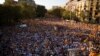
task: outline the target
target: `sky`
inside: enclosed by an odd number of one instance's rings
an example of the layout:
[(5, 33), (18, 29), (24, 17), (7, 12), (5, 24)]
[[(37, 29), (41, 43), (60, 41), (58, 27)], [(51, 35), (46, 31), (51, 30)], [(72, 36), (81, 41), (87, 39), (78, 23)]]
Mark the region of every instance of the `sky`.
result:
[(0, 4), (1, 4), (6, 0), (0, 0)]
[(47, 9), (51, 9), (53, 5), (54, 6), (63, 6), (69, 1), (67, 0), (34, 0), (36, 4), (45, 5)]
[[(53, 5), (54, 6), (63, 6), (69, 1), (67, 0), (34, 0), (36, 4), (43, 5), (48, 9), (51, 9)], [(0, 0), (0, 4), (4, 2), (4, 0)]]

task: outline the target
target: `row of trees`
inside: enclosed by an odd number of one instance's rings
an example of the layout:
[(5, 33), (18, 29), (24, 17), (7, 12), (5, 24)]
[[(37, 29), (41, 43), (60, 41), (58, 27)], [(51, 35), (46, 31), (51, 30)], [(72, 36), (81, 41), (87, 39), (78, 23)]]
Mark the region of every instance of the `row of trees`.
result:
[[(56, 8), (54, 8), (48, 11), (48, 13), (56, 17), (62, 18), (65, 19), (78, 21), (83, 22), (91, 23), (95, 23), (100, 24), (100, 19), (98, 18), (95, 20), (92, 19), (88, 17), (86, 17), (84, 12), (82, 12), (84, 11), (80, 12), (80, 16), (79, 18), (76, 14), (76, 12), (72, 12), (68, 10), (63, 9), (65, 8), (58, 7)], [(89, 14), (88, 12), (87, 14)]]
[(70, 20), (74, 20), (79, 21), (77, 17), (74, 12), (68, 11), (63, 8), (59, 7), (57, 8), (55, 8), (48, 11), (48, 13), (56, 17), (57, 17)]
[(29, 5), (26, 3), (17, 3), (15, 4), (11, 1), (13, 0), (6, 0), (4, 4), (0, 5), (0, 24), (2, 25), (11, 24), (15, 24), (13, 23), (18, 22), (22, 19), (28, 19), (33, 18), (33, 19), (37, 17), (44, 17), (46, 12), (47, 12), (47, 11), (44, 6), (40, 5), (36, 5), (36, 6)]

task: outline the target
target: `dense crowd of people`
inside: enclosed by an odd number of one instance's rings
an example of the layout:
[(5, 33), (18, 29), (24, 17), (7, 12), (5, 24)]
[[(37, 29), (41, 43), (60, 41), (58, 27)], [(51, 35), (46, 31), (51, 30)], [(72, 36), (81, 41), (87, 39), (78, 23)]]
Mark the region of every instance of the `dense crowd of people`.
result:
[[(5, 51), (1, 53), (3, 54), (1, 55), (12, 56), (90, 56), (88, 55), (92, 56), (94, 54), (92, 53), (96, 53), (94, 55), (97, 53), (100, 53), (100, 51), (99, 51), (100, 49), (98, 50), (96, 50), (97, 48), (95, 48), (92, 42), (92, 39), (90, 39), (88, 34), (92, 33), (91, 32), (90, 30), (72, 29), (69, 29), (71, 28), (55, 25), (56, 26), (51, 26), (47, 25), (49, 26), (44, 25), (40, 26), (41, 25), (36, 25), (36, 26), (32, 28), (30, 25), (24, 25), (26, 24), (18, 26), (15, 27), (16, 31), (12, 32), (8, 34), (9, 38), (8, 38), (9, 40), (5, 43), (9, 45), (5, 45), (3, 49)], [(29, 30), (31, 29), (35, 31), (33, 31)], [(100, 46), (100, 45), (97, 47), (100, 48)], [(4, 36), (2, 37), (6, 37), (8, 36)]]

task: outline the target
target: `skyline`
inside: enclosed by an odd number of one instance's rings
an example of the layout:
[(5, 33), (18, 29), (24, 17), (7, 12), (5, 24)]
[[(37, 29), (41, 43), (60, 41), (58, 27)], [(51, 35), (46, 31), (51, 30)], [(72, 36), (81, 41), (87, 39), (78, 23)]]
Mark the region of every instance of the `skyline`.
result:
[[(47, 0), (34, 0), (36, 4), (40, 5), (44, 5), (46, 8), (47, 9), (51, 9), (53, 5), (54, 6), (63, 6), (69, 1), (67, 0), (49, 0), (51, 1)], [(4, 2), (4, 0), (0, 0), (0, 4), (3, 4)], [(18, 0), (16, 0), (16, 1), (17, 1)]]

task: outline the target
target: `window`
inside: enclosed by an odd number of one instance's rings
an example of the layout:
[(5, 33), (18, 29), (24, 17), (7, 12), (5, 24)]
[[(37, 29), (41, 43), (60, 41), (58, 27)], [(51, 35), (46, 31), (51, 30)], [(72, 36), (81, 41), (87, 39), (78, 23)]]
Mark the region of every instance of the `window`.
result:
[(95, 12), (95, 15), (99, 14), (97, 13), (99, 12)]
[(78, 0), (76, 1), (80, 1), (82, 0)]

